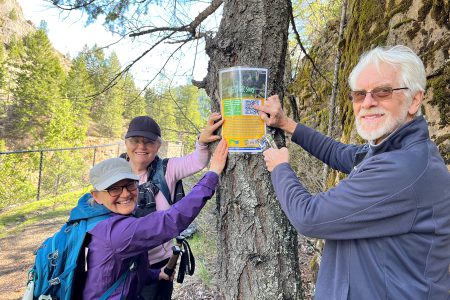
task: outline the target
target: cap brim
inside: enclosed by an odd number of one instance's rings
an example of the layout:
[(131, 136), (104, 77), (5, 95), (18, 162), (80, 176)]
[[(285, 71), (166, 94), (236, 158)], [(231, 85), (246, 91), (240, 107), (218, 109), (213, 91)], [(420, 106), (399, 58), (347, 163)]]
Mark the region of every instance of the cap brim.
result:
[(157, 135), (147, 131), (130, 131), (126, 133), (125, 138), (134, 137), (144, 137), (153, 140), (158, 140), (160, 137)]
[(94, 187), (96, 188), (94, 189), (100, 190), (104, 190), (109, 187), (115, 183), (124, 179), (139, 180), (139, 177), (136, 175), (132, 173), (126, 172), (120, 172), (122, 173), (118, 173), (113, 176), (110, 177), (99, 185)]

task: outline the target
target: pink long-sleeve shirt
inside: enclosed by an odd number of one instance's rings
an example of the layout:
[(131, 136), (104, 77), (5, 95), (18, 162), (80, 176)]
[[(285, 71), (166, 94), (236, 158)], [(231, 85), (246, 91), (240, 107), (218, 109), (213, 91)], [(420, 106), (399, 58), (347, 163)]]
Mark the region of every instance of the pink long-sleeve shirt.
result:
[[(183, 157), (174, 157), (169, 159), (165, 175), (165, 179), (171, 196), (173, 199), (176, 182), (179, 180), (194, 174), (205, 168), (209, 160), (208, 145), (203, 145), (197, 142), (195, 151)], [(152, 249), (148, 252), (149, 262), (150, 264), (154, 264), (170, 257), (172, 253), (173, 242), (171, 241), (165, 243)], [(156, 211), (167, 210), (170, 206), (168, 202), (162, 192), (158, 192), (155, 197), (156, 207)], [(141, 176), (140, 178), (139, 185), (148, 181), (147, 172), (145, 176)]]

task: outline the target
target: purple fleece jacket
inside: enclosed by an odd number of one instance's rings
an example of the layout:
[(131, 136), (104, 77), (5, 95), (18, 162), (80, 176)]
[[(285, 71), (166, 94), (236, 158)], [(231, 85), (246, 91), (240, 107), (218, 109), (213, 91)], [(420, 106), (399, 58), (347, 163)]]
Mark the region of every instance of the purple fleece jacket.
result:
[(207, 172), (203, 178), (197, 183), (188, 195), (167, 210), (155, 212), (141, 218), (116, 214), (98, 224), (89, 232), (93, 236), (88, 246), (87, 264), (88, 268), (86, 282), (83, 292), (83, 299), (95, 300), (101, 297), (128, 268), (132, 258), (138, 256), (139, 260), (137, 270), (129, 273), (127, 280), (117, 288), (109, 299), (120, 299), (123, 290), (124, 299), (137, 299), (138, 292), (145, 282), (140, 282), (145, 278), (149, 279), (147, 250), (168, 241), (185, 229), (196, 217), (207, 200), (211, 198), (218, 183), (218, 175), (213, 172)]

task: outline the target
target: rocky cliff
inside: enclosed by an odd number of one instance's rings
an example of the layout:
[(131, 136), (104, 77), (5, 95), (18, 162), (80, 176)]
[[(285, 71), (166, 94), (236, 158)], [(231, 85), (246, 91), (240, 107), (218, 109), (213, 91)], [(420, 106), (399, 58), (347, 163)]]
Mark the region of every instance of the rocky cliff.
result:
[[(35, 32), (37, 29), (33, 23), (25, 18), (21, 7), (16, 0), (0, 0), (0, 42), (3, 42), (4, 45), (8, 45), (13, 39), (21, 39), (31, 33)], [(66, 71), (70, 69), (71, 61), (65, 55), (54, 49), (58, 56), (63, 66)]]
[(22, 9), (16, 0), (0, 0), (0, 41), (3, 41), (4, 44), (8, 44), (14, 37), (21, 38), (32, 32), (36, 30), (31, 21), (27, 21), (24, 16)]

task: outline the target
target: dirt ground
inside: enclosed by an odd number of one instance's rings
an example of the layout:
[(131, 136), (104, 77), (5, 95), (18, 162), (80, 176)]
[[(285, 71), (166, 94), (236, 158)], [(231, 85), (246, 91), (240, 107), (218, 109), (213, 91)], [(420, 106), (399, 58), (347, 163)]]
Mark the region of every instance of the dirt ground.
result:
[(62, 218), (57, 218), (49, 220), (44, 220), (40, 222), (29, 226), (23, 232), (0, 239), (0, 299), (5, 300), (21, 299), (25, 290), (25, 286), (27, 281), (27, 273), (34, 261), (34, 252), (41, 243), (48, 237), (55, 233), (65, 221), (66, 217)]

